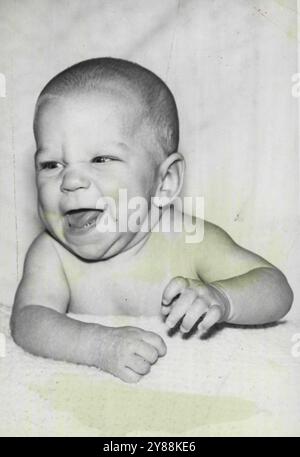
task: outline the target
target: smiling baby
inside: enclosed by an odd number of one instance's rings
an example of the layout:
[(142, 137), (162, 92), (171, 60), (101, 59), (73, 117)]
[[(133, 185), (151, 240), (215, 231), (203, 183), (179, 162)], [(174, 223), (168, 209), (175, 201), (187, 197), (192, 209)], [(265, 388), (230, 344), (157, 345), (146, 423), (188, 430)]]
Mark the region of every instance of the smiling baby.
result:
[[(34, 122), (34, 131), (37, 147), (35, 158), (39, 214), (45, 229), (32, 243), (26, 257), (23, 276), (16, 293), (11, 322), (12, 336), (18, 345), (35, 355), (97, 367), (128, 382), (135, 382), (148, 373), (152, 365), (166, 353), (166, 344), (158, 334), (134, 327), (111, 327), (77, 321), (68, 316), (68, 312), (103, 316), (107, 315), (162, 316), (168, 329), (178, 326), (181, 332), (192, 335), (194, 328), (200, 336), (218, 322), (249, 325), (272, 322), (282, 318), (290, 309), (294, 296), (285, 277), (278, 269), (259, 256), (237, 245), (225, 231), (211, 223), (185, 215), (173, 205), (181, 190), (184, 172), (184, 158), (178, 150), (179, 134), (178, 113), (173, 95), (163, 81), (150, 71), (134, 63), (119, 59), (98, 58), (78, 63), (54, 77), (44, 88), (37, 101)], [(186, 217), (204, 234), (199, 242), (187, 243), (184, 225), (180, 232), (173, 228), (181, 224)], [(120, 219), (125, 214), (127, 223), (120, 228)], [(140, 273), (145, 270), (151, 272), (151, 280)], [(126, 190), (126, 204), (119, 195)], [(137, 218), (137, 200), (141, 202)]]

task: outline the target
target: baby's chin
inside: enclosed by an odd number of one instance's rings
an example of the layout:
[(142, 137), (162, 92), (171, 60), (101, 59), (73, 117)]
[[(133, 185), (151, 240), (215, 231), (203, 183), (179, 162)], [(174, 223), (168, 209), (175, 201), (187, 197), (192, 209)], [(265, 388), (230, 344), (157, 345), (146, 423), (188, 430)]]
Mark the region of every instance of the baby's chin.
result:
[(83, 260), (90, 261), (96, 261), (103, 260), (109, 257), (109, 255), (107, 255), (107, 250), (102, 248), (102, 249), (96, 246), (91, 245), (79, 247), (78, 246), (74, 246), (66, 245), (67, 249), (77, 256)]
[(82, 243), (77, 242), (73, 243), (65, 239), (63, 240), (57, 240), (67, 249), (75, 255), (83, 260), (88, 261), (97, 261), (106, 260), (117, 255), (122, 252), (127, 245), (128, 241), (124, 235), (120, 234), (107, 234), (109, 233), (100, 235), (99, 240), (90, 241), (86, 244), (82, 239)]
[(70, 252), (85, 261), (95, 261), (106, 260), (119, 254), (133, 245), (134, 245), (139, 234), (135, 232), (102, 232), (92, 228), (86, 232), (74, 233), (70, 234), (63, 225), (49, 227), (49, 223), (47, 228), (54, 238)]
[(114, 240), (109, 240), (108, 238), (105, 242), (103, 239), (100, 241), (89, 242), (88, 244), (83, 243), (81, 244), (77, 243), (75, 244), (68, 242), (64, 240), (62, 243), (67, 249), (75, 255), (83, 260), (90, 261), (98, 261), (108, 259), (116, 254), (114, 247)]
[(121, 238), (119, 233), (99, 233), (95, 228), (85, 231), (79, 231), (79, 233), (69, 233), (64, 224), (57, 224), (55, 225), (47, 223), (45, 224), (48, 231), (54, 238), (70, 252), (83, 260), (90, 261), (97, 261), (105, 259), (115, 255), (116, 248), (115, 243), (118, 246)]

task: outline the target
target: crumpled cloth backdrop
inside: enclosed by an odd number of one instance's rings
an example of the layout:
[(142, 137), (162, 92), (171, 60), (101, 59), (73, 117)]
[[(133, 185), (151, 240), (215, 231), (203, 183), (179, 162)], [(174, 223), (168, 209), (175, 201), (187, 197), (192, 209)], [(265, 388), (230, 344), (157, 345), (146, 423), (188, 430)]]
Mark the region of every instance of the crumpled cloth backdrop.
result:
[(7, 76), (7, 98), (0, 98), (1, 121), (0, 126), (0, 220), (0, 249), (1, 255), (0, 300), (9, 305), (12, 301), (15, 289), (22, 272), (23, 259), (29, 244), (40, 229), (36, 211), (33, 166), (34, 145), (32, 131), (32, 118), (36, 97), (47, 81), (59, 71), (78, 61), (98, 56), (114, 56), (136, 61), (149, 68), (166, 80), (177, 100), (181, 123), (181, 138), (180, 149), (186, 157), (187, 167), (184, 195), (204, 195), (206, 205), (205, 218), (224, 227), (241, 244), (261, 254), (290, 274), (295, 241), (300, 232), (298, 199), (299, 195), (297, 132), (297, 100), (291, 96), (291, 76), (297, 72), (297, 27), (296, 0), (200, 0), (90, 0), (86, 3), (79, 0), (1, 0), (0, 5), (0, 72)]
[[(0, 4), (0, 72), (6, 76), (6, 98), (0, 98), (0, 251), (1, 255), (0, 302), (4, 304), (0, 316), (0, 330), (7, 336), (7, 355), (0, 359), (0, 434), (110, 434), (114, 433), (183, 434), (291, 434), (300, 432), (298, 383), (300, 359), (291, 356), (291, 337), (299, 331), (300, 245), (297, 113), (298, 101), (291, 96), (291, 77), (297, 70), (297, 21), (296, 0), (137, 0), (71, 0), (2, 0)], [(29, 244), (41, 228), (36, 213), (33, 165), (34, 144), (31, 128), (35, 99), (46, 82), (56, 73), (75, 62), (97, 56), (114, 56), (136, 61), (151, 69), (167, 81), (177, 100), (181, 122), (180, 149), (186, 157), (187, 167), (184, 195), (204, 195), (206, 205), (206, 218), (222, 226), (241, 244), (257, 252), (276, 264), (286, 273), (295, 292), (295, 304), (285, 323), (265, 329), (226, 328), (207, 341), (182, 341), (178, 337), (169, 341), (169, 354), (139, 386), (129, 387), (96, 370), (38, 359), (26, 354), (14, 345), (8, 334), (8, 317), (16, 286), (21, 276), (24, 256)], [(165, 335), (165, 330), (159, 322), (142, 319), (136, 323)]]

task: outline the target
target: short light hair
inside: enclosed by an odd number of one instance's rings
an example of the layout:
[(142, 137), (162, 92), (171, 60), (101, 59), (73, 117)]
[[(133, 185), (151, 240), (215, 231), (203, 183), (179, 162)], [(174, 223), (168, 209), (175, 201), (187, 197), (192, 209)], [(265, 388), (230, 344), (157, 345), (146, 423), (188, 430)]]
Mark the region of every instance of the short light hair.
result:
[(106, 84), (113, 83), (118, 83), (118, 88), (125, 91), (128, 98), (128, 91), (131, 97), (135, 97), (139, 100), (143, 109), (143, 119), (150, 125), (154, 132), (157, 141), (166, 156), (178, 150), (179, 136), (179, 126), (178, 113), (175, 100), (170, 90), (164, 82), (154, 73), (138, 64), (126, 60), (108, 57), (104, 58), (96, 58), (80, 62), (66, 69), (50, 80), (44, 88), (39, 96), (37, 104), (37, 108), (44, 97), (50, 96), (59, 96), (79, 92), (97, 90), (101, 90)]

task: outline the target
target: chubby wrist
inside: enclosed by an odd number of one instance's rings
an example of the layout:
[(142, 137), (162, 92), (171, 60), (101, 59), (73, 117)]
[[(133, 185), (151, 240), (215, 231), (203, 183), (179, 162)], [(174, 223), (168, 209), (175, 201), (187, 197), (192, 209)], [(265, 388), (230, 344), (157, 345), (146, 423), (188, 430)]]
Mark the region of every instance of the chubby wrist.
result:
[(82, 343), (82, 348), (84, 347), (85, 352), (86, 364), (90, 366), (93, 366), (99, 369), (102, 369), (103, 361), (107, 347), (108, 341), (110, 338), (111, 328), (97, 324), (87, 324), (87, 326), (82, 334), (80, 339)]
[(212, 288), (217, 299), (217, 304), (222, 307), (223, 313), (221, 318), (219, 322), (229, 322), (231, 318), (232, 312), (232, 304), (230, 298), (228, 294), (223, 287), (219, 282), (213, 282), (208, 285)]

